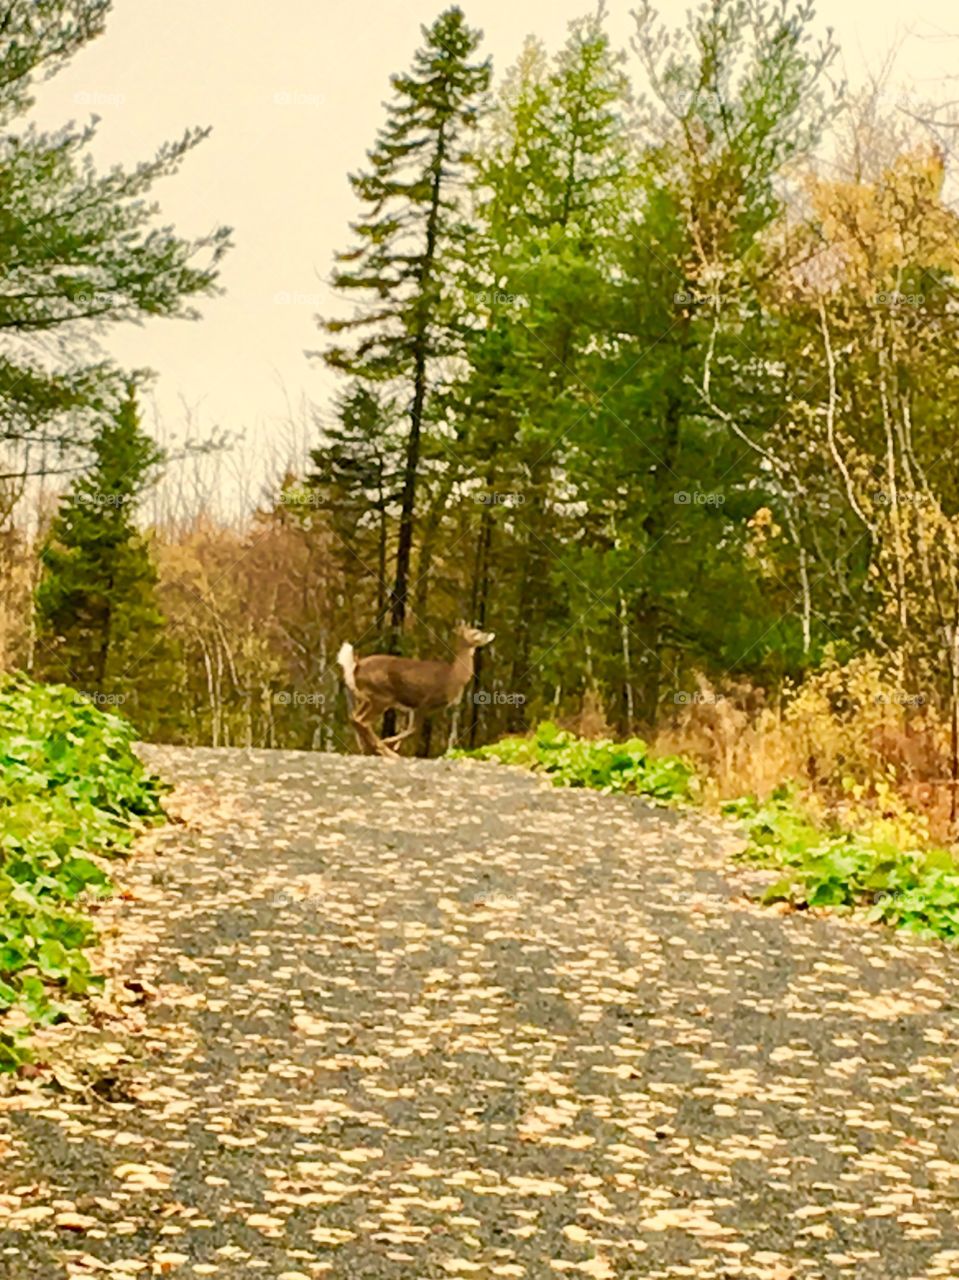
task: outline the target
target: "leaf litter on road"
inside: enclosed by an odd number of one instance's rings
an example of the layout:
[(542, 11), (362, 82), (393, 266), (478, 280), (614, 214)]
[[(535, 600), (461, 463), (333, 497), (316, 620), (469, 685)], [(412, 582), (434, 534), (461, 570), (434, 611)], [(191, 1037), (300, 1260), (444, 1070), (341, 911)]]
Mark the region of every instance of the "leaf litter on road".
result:
[(0, 1265), (12, 1276), (152, 1275), (271, 1276), (573, 1276), (884, 1280), (955, 1275), (959, 1181), (959, 1075), (952, 1040), (959, 971), (953, 954), (833, 921), (760, 913), (741, 902), (741, 874), (724, 860), (726, 835), (695, 816), (650, 809), (634, 799), (553, 790), (539, 779), (474, 763), (369, 761), (304, 753), (147, 748), (149, 764), (176, 782), (183, 823), (153, 835), (123, 872), (129, 896), (107, 906), (104, 948), (109, 997), (87, 1029), (43, 1032), (52, 1068), (9, 1086), (1, 1100)]

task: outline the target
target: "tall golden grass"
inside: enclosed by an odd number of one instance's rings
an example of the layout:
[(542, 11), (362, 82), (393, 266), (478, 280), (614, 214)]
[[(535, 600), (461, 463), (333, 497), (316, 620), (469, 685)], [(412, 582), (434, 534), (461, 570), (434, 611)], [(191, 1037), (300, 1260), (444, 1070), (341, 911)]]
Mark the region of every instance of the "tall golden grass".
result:
[(921, 690), (904, 688), (877, 656), (863, 655), (842, 664), (832, 658), (798, 685), (786, 685), (773, 702), (768, 702), (763, 691), (745, 682), (727, 682), (715, 687), (703, 676), (697, 677), (697, 692), (652, 736), (657, 751), (682, 754), (695, 761), (706, 781), (707, 799), (715, 802), (745, 794), (764, 799), (785, 782), (792, 782), (812, 809), (852, 825), (879, 825), (909, 832), (910, 837), (949, 841), (955, 837), (950, 824), (949, 734), (932, 697)]

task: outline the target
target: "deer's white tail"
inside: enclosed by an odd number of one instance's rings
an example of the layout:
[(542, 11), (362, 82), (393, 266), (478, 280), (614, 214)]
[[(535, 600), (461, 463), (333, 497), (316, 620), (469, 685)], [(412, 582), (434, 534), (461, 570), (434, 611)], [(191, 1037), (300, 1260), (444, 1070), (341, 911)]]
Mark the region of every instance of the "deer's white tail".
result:
[(337, 662), (342, 667), (344, 681), (347, 687), (355, 696), (358, 692), (355, 681), (356, 658), (353, 647), (349, 642), (344, 642), (337, 655)]

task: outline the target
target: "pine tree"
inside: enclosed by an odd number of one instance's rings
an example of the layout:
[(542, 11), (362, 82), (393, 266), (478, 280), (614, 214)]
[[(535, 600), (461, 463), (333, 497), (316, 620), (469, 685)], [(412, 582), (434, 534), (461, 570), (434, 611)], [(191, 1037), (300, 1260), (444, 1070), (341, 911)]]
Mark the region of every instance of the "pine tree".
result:
[(388, 610), (387, 565), (389, 538), (389, 513), (399, 501), (402, 478), (402, 440), (397, 433), (397, 411), (394, 401), (382, 395), (377, 387), (356, 382), (337, 400), (337, 422), (323, 428), (321, 444), (311, 452), (312, 469), (306, 477), (310, 507), (325, 511), (337, 542), (339, 563), (345, 578), (356, 581), (375, 579), (375, 629), (382, 640)]
[[(775, 271), (765, 235), (781, 209), (783, 168), (809, 150), (823, 119), (818, 87), (832, 47), (810, 48), (809, 6), (801, 0), (744, 7), (734, 0), (704, 0), (689, 14), (686, 35), (664, 32), (647, 3), (638, 10), (639, 48), (660, 110), (636, 174), (634, 203), (615, 249), (603, 328), (587, 378), (604, 393), (594, 412), (583, 415), (569, 436), (574, 485), (591, 516), (581, 553), (563, 557), (577, 578), (599, 588), (611, 622), (618, 593), (622, 601), (624, 634), (636, 659), (637, 717), (652, 722), (678, 667), (695, 655), (726, 669), (752, 650), (777, 623), (740, 560), (752, 515), (769, 500), (770, 477), (729, 424), (762, 416), (777, 430), (782, 408), (761, 358), (768, 322), (759, 300), (763, 275)], [(728, 417), (713, 408), (718, 396)]]
[[(478, 298), (478, 320), (468, 348), (470, 367), (461, 392), (463, 453), (473, 464), (472, 480), (483, 498), (473, 566), (472, 613), (477, 622), (513, 637), (508, 689), (528, 689), (531, 672), (545, 673), (540, 654), (550, 654), (569, 627), (565, 593), (552, 590), (563, 526), (560, 510), (569, 433), (594, 400), (581, 372), (584, 355), (594, 341), (608, 289), (608, 248), (619, 223), (631, 172), (628, 91), (619, 54), (611, 47), (601, 13), (572, 23), (566, 44), (551, 61), (536, 41), (528, 42), (500, 97), (489, 142), (480, 155), (476, 181), (480, 231), (474, 255), (485, 286)], [(479, 717), (491, 714), (474, 704), (468, 732), (472, 741), (479, 734)], [(487, 616), (491, 584), (496, 582), (495, 615)], [(515, 728), (522, 712), (515, 706), (509, 708)], [(477, 679), (485, 658), (477, 654)]]
[(93, 464), (73, 485), (53, 521), (41, 553), (42, 575), (36, 594), (38, 646), (38, 674), (47, 679), (71, 683), (96, 701), (115, 702), (135, 718), (149, 719), (156, 687), (153, 677), (164, 654), (163, 633), (165, 622), (154, 597), (157, 577), (146, 540), (135, 524), (136, 502), (155, 475), (163, 454), (140, 427), (134, 383), (112, 416), (105, 416), (92, 443)]
[(424, 46), (416, 53), (410, 72), (393, 76), (394, 99), (387, 105), (387, 121), (370, 153), (370, 170), (351, 177), (351, 184), (366, 208), (353, 228), (360, 243), (340, 256), (334, 285), (371, 304), (355, 318), (328, 322), (325, 328), (334, 335), (357, 331), (360, 337), (353, 348), (336, 346), (324, 354), (329, 364), (358, 378), (395, 383), (409, 403), (409, 425), (405, 443), (390, 611), (393, 644), (398, 646), (407, 611), (423, 436), (440, 363), (456, 351), (460, 343), (459, 321), (449, 288), (451, 247), (465, 235), (457, 190), (460, 172), (468, 157), (467, 142), (480, 117), (490, 77), (489, 61), (472, 61), (481, 35), (467, 26), (462, 10), (451, 6), (424, 32)]
[[(152, 315), (195, 317), (188, 299), (214, 291), (218, 264), (228, 245), (229, 230), (221, 227), (195, 240), (185, 239), (156, 221), (157, 206), (147, 198), (155, 181), (172, 173), (209, 130), (189, 129), (179, 141), (163, 145), (154, 158), (127, 169), (118, 165), (97, 174), (88, 155), (97, 122), (79, 126), (69, 123), (52, 135), (27, 127), (16, 133), (12, 125), (31, 108), (33, 80), (48, 76), (103, 30), (110, 0), (0, 0), (0, 333), (10, 340), (0, 352), (0, 439), (14, 456), (15, 475), (29, 466), (57, 469), (58, 453), (83, 444), (110, 399), (121, 393), (122, 378), (107, 361), (89, 361), (89, 340), (103, 323), (129, 321)], [(27, 343), (38, 337), (47, 339), (40, 355)], [(65, 358), (55, 363), (46, 356), (58, 348)], [(44, 447), (27, 455), (32, 443), (40, 441)]]

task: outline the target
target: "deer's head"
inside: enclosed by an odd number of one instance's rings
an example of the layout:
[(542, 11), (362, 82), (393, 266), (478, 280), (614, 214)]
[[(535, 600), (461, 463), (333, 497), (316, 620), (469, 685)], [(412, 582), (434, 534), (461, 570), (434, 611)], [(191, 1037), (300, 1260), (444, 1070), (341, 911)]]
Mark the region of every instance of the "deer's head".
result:
[(495, 638), (495, 634), (491, 632), (484, 632), (461, 621), (455, 627), (455, 634), (462, 643), (472, 649), (480, 648), (491, 643)]

